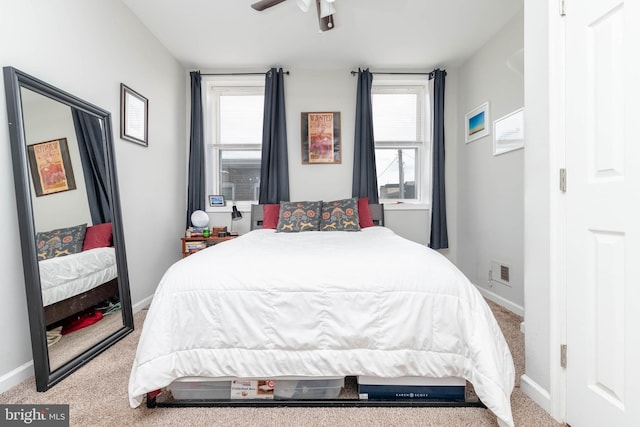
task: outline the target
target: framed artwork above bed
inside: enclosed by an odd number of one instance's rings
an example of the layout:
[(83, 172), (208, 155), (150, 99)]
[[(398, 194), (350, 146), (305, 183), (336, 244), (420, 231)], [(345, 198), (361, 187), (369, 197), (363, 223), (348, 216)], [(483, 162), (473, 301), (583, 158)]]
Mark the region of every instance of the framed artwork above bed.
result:
[(340, 112), (302, 112), (301, 117), (302, 164), (341, 164), (341, 139)]

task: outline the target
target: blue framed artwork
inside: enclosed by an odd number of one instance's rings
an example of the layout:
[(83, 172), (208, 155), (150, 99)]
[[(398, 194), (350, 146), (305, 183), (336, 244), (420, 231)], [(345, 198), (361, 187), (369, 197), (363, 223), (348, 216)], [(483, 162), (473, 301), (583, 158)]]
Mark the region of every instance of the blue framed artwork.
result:
[(485, 103), (475, 108), (465, 115), (465, 142), (468, 143), (480, 138), (490, 135), (490, 121), (489, 102), (485, 102)]

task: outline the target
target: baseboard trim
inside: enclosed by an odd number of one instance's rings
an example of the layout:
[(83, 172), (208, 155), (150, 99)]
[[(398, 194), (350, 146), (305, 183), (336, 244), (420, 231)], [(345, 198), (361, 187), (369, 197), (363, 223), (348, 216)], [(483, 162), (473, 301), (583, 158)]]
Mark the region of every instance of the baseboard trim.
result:
[(153, 294), (152, 294), (132, 306), (132, 310), (134, 314), (149, 306), (153, 298)]
[(33, 365), (33, 361), (31, 360), (26, 363), (16, 368), (1, 376), (0, 377), (0, 393), (7, 391), (29, 378), (34, 376)]
[(516, 304), (497, 294), (479, 286), (474, 284), (474, 285), (480, 292), (484, 297), (490, 300), (512, 312), (524, 318), (524, 307)]
[(523, 393), (528, 396), (543, 409), (548, 413), (551, 414), (551, 400), (549, 392), (543, 388), (529, 377), (525, 374), (520, 377), (520, 387)]

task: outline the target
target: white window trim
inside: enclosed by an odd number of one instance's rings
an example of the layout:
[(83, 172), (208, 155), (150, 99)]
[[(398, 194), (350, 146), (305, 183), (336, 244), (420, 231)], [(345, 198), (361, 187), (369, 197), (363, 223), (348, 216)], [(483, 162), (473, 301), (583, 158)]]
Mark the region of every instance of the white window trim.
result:
[(422, 138), (422, 142), (375, 142), (376, 148), (418, 148), (419, 155), (416, 159), (416, 180), (419, 184), (419, 197), (415, 199), (386, 199), (380, 198), (379, 202), (385, 204), (385, 209), (400, 210), (431, 209), (431, 193), (432, 179), (430, 175), (431, 169), (432, 144), (431, 129), (431, 114), (430, 89), (428, 75), (423, 79), (405, 76), (394, 76), (394, 78), (373, 78), (372, 93), (398, 93), (407, 92), (408, 87), (419, 88), (420, 100), (418, 115), (418, 139)]
[[(216, 121), (217, 115), (212, 112), (219, 110), (218, 93), (224, 92), (226, 87), (235, 92), (245, 90), (249, 93), (255, 92), (256, 88), (261, 88), (261, 93), (264, 93), (265, 82), (263, 77), (254, 75), (238, 76), (225, 75), (225, 76), (202, 76), (203, 104), (203, 116), (205, 163), (205, 204), (207, 212), (231, 212), (231, 200), (225, 200), (226, 207), (210, 207), (208, 203), (208, 195), (221, 194), (219, 187), (218, 158), (221, 146), (216, 143), (220, 136)], [(262, 144), (225, 144), (223, 149), (240, 150), (247, 150), (260, 148)], [(238, 208), (245, 208), (259, 201), (243, 201), (235, 203)]]

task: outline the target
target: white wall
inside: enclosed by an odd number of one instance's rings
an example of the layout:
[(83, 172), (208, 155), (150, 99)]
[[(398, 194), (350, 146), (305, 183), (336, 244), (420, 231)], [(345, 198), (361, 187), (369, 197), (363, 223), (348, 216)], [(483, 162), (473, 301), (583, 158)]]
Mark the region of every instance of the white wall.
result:
[(544, 408), (550, 410), (549, 394), (551, 387), (551, 317), (552, 261), (552, 224), (558, 220), (552, 218), (554, 195), (557, 191), (557, 182), (551, 178), (554, 174), (551, 136), (550, 117), (562, 114), (552, 110), (552, 82), (549, 77), (554, 67), (551, 57), (554, 42), (549, 36), (553, 23), (559, 19), (557, 3), (552, 0), (525, 0), (525, 109), (526, 113), (525, 130), (527, 147), (524, 166), (525, 176), (525, 302), (526, 306), (525, 321), (525, 332), (526, 372), (522, 379), (522, 389)]
[[(13, 66), (111, 112), (132, 298), (134, 305), (151, 295), (165, 269), (178, 258), (178, 240), (184, 231), (185, 191), (185, 148), (187, 131), (185, 114), (187, 73), (121, 2), (109, 0), (4, 1), (0, 1), (0, 13), (3, 23), (0, 27), (0, 63), (4, 66)], [(3, 308), (0, 312), (0, 386), (0, 391), (11, 386), (14, 381), (31, 374), (31, 353), (18, 228), (5, 100), (0, 103), (0, 179), (0, 221), (3, 225), (3, 255), (0, 259), (0, 269), (3, 273)], [(119, 140), (119, 83), (124, 83), (149, 99), (149, 148)], [(4, 99), (4, 85), (0, 89), (0, 98)]]
[[(490, 127), (495, 120), (524, 106), (524, 82), (523, 69), (511, 58), (524, 48), (524, 15), (522, 10), (496, 35), (458, 69), (458, 136), (457, 140), (458, 218), (458, 243), (457, 266), (489, 297), (517, 312), (523, 314), (524, 296), (523, 278), (524, 274), (524, 154), (527, 148), (510, 152), (497, 156), (493, 156), (493, 128), (489, 135), (465, 144), (465, 114), (488, 100), (490, 107)], [(510, 286), (487, 281), (493, 260), (510, 267)], [(499, 270), (492, 273), (499, 278)]]

